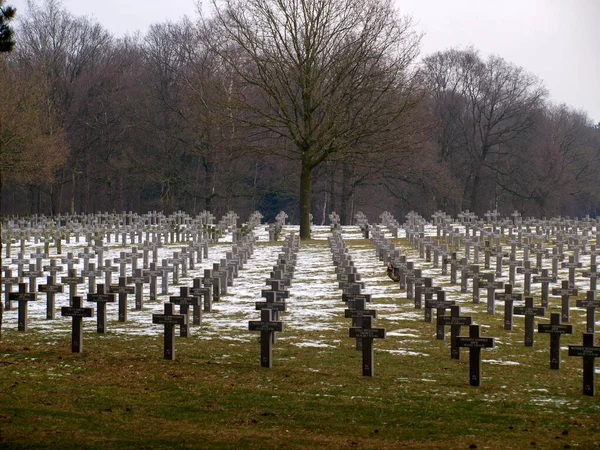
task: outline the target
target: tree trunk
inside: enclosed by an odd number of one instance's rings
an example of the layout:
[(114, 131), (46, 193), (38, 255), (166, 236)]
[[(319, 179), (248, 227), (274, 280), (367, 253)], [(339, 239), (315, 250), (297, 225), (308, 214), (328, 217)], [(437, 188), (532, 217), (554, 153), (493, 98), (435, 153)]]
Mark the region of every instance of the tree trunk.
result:
[(307, 240), (311, 238), (310, 223), (310, 202), (311, 188), (312, 170), (306, 161), (302, 161), (300, 185), (300, 239)]

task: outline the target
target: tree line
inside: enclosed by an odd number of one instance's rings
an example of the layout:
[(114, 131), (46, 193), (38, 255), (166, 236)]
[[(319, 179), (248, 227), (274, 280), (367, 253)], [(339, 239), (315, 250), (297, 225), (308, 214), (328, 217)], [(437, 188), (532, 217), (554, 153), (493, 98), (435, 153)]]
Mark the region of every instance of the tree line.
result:
[(50, 214), (107, 211), (210, 211), (217, 215), (232, 209), (243, 215), (259, 209), (270, 221), (282, 209), (301, 227), (302, 238), (310, 237), (309, 223), (325, 223), (331, 210), (339, 213), (343, 224), (351, 223), (356, 210), (375, 215), (386, 209), (399, 218), (412, 209), (428, 215), (440, 208), (452, 214), (468, 209), (480, 215), (492, 208), (506, 214), (515, 209), (532, 216), (596, 214), (599, 207), (600, 131), (584, 112), (549, 102), (547, 90), (536, 76), (498, 56), (483, 57), (473, 48), (444, 50), (431, 55), (419, 55), (420, 35), (410, 17), (401, 17), (390, 0), (214, 0), (211, 12), (177, 22), (153, 24), (146, 33), (118, 39), (91, 18), (72, 16), (58, 0), (30, 1), (29, 11), (10, 12), (1, 26), (11, 19), (13, 48), (0, 54), (0, 182), (3, 214)]

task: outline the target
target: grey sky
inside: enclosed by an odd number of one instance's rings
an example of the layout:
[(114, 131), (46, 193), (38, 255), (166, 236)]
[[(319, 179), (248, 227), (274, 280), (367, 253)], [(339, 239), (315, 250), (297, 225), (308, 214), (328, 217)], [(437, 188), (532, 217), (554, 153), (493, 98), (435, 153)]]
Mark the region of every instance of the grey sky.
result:
[[(600, 122), (600, 0), (396, 0), (401, 13), (414, 16), (417, 31), (423, 32), (422, 56), (451, 47), (463, 48), (471, 45), (484, 56), (495, 54), (537, 75), (549, 90), (552, 101), (586, 111), (595, 124)], [(176, 22), (185, 15), (193, 18), (196, 14), (196, 0), (61, 0), (64, 7), (75, 15), (86, 15), (94, 18), (116, 36), (131, 34), (138, 30), (144, 33), (150, 24), (168, 21)], [(14, 6), (22, 12), (26, 12), (26, 0), (7, 0), (6, 4)]]

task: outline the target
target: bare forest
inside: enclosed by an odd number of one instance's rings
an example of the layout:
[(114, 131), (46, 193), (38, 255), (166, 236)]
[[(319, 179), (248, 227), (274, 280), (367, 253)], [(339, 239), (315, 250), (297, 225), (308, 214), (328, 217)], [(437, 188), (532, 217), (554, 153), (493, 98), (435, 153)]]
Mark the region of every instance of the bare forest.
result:
[(58, 0), (32, 1), (29, 13), (19, 11), (12, 21), (14, 48), (0, 54), (0, 184), (3, 214), (55, 214), (161, 210), (167, 213), (182, 209), (192, 214), (207, 210), (218, 216), (231, 209), (244, 217), (258, 209), (269, 222), (283, 209), (301, 228), (302, 238), (309, 237), (309, 213), (315, 225), (327, 222), (330, 211), (336, 211), (347, 225), (359, 209), (374, 219), (386, 209), (400, 219), (412, 209), (427, 216), (441, 208), (452, 215), (467, 209), (481, 215), (493, 208), (506, 215), (515, 209), (528, 216), (595, 215), (600, 207), (600, 126), (570, 106), (551, 104), (541, 80), (498, 55), (483, 58), (475, 48), (449, 49), (425, 56), (419, 52), (420, 31), (410, 18), (400, 16), (389, 0), (216, 0), (211, 12), (174, 23), (156, 23), (143, 35), (118, 39), (90, 18), (72, 16)]

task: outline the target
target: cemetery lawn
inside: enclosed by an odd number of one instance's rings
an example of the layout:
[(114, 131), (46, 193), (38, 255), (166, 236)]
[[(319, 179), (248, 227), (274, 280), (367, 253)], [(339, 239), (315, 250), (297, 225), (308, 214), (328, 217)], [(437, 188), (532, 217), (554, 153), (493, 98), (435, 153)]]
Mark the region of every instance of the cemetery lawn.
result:
[[(581, 345), (585, 310), (574, 310), (572, 322), (578, 324), (575, 334), (562, 336), (561, 370), (549, 370), (549, 335), (535, 334), (535, 347), (524, 347), (523, 316), (515, 317), (513, 331), (504, 331), (501, 307), (494, 316), (487, 314), (485, 302), (475, 305), (444, 277), (435, 282), (461, 303), (461, 315), (473, 316), (473, 322), (482, 325), (482, 336), (495, 337), (495, 348), (482, 350), (481, 387), (469, 386), (469, 349), (461, 349), (461, 361), (450, 360), (449, 329), (445, 341), (435, 339), (435, 324), (423, 322), (423, 313), (385, 276), (385, 269), (375, 257), (372, 244), (359, 238), (346, 240), (373, 300), (370, 306), (379, 312), (374, 326), (387, 329), (386, 339), (375, 339), (375, 376), (361, 376), (362, 355), (348, 336), (350, 320), (346, 319), (325, 240), (302, 243), (299, 259), (287, 311), (283, 315), (285, 327), (273, 347), (273, 368), (260, 368), (259, 333), (248, 332), (247, 320), (260, 318), (252, 303), (259, 300), (264, 278), (274, 260), (278, 245), (259, 243), (253, 265), (244, 270), (234, 288), (211, 313), (207, 313), (201, 326), (192, 326), (190, 338), (176, 338), (176, 360), (163, 360), (163, 335), (160, 326), (148, 324), (151, 312), (161, 311), (167, 296), (161, 296), (124, 325), (117, 323), (113, 306), (105, 336), (95, 333), (95, 319), (84, 319), (83, 354), (71, 354), (70, 319), (57, 319), (50, 328), (42, 313), (34, 316), (27, 332), (16, 331), (15, 319), (3, 326), (0, 342), (0, 448), (139, 448), (282, 449), (309, 448), (524, 449), (600, 448), (600, 399), (582, 395), (582, 358), (567, 356), (567, 345)], [(394, 242), (414, 258), (414, 253), (400, 238)], [(550, 312), (556, 312), (561, 298), (553, 299)], [(325, 274), (319, 280), (311, 270)]]
[[(162, 360), (162, 338), (154, 336), (85, 335), (83, 355), (70, 354), (70, 338), (45, 340), (39, 333), (4, 330), (0, 346), (0, 448), (302, 448), (312, 446), (335, 448), (572, 448), (600, 448), (600, 413), (598, 399), (581, 395), (581, 375), (578, 370), (547, 371), (547, 354), (519, 348), (524, 358), (533, 358), (532, 368), (483, 364), (483, 382), (477, 389), (468, 385), (468, 354), (463, 354), (460, 362), (449, 360), (447, 342), (431, 340), (420, 350), (428, 356), (401, 357), (385, 351), (376, 352), (376, 374), (370, 379), (360, 375), (361, 356), (350, 339), (342, 339), (337, 347), (322, 349), (296, 347), (281, 334), (274, 348), (274, 368), (260, 368), (258, 341), (203, 340), (201, 330), (188, 339), (176, 338), (176, 361)], [(322, 332), (319, 337), (340, 340), (336, 333)], [(376, 349), (390, 349), (385, 340), (376, 341)], [(415, 327), (431, 328), (431, 324), (414, 323)], [(385, 320), (378, 320), (378, 325), (385, 326)]]

